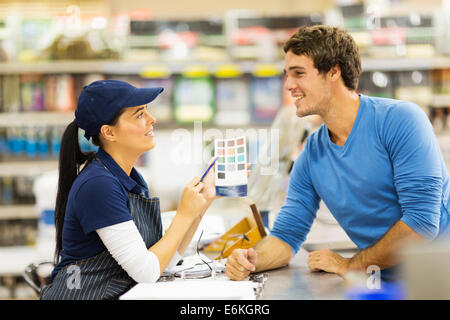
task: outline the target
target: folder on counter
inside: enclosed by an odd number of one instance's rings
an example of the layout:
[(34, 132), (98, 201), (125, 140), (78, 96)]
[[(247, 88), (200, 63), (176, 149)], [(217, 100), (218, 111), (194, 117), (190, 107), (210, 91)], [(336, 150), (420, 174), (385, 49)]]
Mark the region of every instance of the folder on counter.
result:
[(249, 217), (245, 217), (231, 228), (224, 234), (209, 245), (202, 251), (207, 252), (218, 252), (216, 259), (222, 259), (228, 257), (234, 249), (247, 249), (252, 247), (260, 240), (267, 235), (262, 220), (261, 216), (255, 204), (253, 203), (249, 206), (253, 216), (253, 219)]
[(169, 282), (143, 283), (138, 284), (120, 297), (120, 300), (255, 300), (254, 285), (251, 281), (212, 280), (211, 280), (177, 280)]

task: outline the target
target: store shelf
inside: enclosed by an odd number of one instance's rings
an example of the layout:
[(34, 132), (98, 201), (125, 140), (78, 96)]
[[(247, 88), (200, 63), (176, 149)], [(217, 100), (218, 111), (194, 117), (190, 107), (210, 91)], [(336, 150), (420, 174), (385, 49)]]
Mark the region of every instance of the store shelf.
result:
[(5, 206), (0, 206), (0, 220), (15, 219), (35, 219), (39, 218), (39, 215), (36, 209), (35, 205), (3, 205)]
[(362, 67), (363, 71), (394, 71), (417, 70), (424, 70), (441, 69), (450, 68), (450, 57), (444, 56), (439, 57), (417, 58), (410, 58), (406, 57), (398, 58), (374, 59), (372, 58), (362, 59)]
[[(7, 113), (0, 113), (0, 128), (15, 127), (49, 126), (59, 126), (63, 127), (68, 125), (72, 121), (74, 120), (74, 112), (52, 112), (43, 111), (39, 112), (29, 112)], [(220, 125), (213, 123), (202, 123), (201, 127), (206, 129), (211, 128), (226, 129), (249, 128), (247, 127), (260, 128), (265, 128), (270, 127), (271, 123), (260, 123), (238, 124)], [(194, 129), (194, 123), (188, 123), (180, 124), (173, 122), (168, 123), (158, 122), (154, 125), (157, 130), (174, 130), (179, 128), (190, 129)]]
[(0, 113), (0, 127), (13, 127), (36, 126), (65, 126), (74, 120), (74, 112), (49, 112), (44, 111), (40, 112), (36, 112)]
[[(189, 67), (196, 66), (200, 66), (207, 69), (211, 73), (215, 72), (218, 67), (225, 64), (238, 64), (242, 72), (246, 73), (250, 73), (254, 71), (256, 67), (266, 63), (248, 61), (244, 62), (229, 61), (217, 62), (192, 61), (186, 62), (179, 62), (149, 61), (141, 62), (110, 60), (101, 60), (81, 61), (77, 60), (75, 61), (56, 61), (46, 62), (26, 63), (12, 62), (0, 63), (0, 74), (4, 75), (13, 74), (30, 74), (34, 73), (41, 74), (83, 74), (87, 73), (91, 74), (95, 73), (106, 74), (126, 75), (131, 74), (138, 74), (145, 70), (153, 68), (160, 70), (163, 68), (170, 74), (178, 74), (183, 72)], [(283, 67), (283, 61), (277, 61), (272, 63), (280, 72)]]
[[(220, 65), (229, 64), (237, 64), (243, 73), (253, 73), (259, 65), (266, 63), (251, 61), (234, 61), (212, 62), (197, 61), (181, 62), (147, 61), (143, 62), (139, 62), (112, 60), (94, 60), (80, 61), (54, 61), (29, 63), (7, 62), (0, 63), (1, 75), (16, 74), (29, 74), (33, 73), (44, 74), (90, 74), (94, 73), (118, 75), (134, 74), (138, 74), (147, 69), (152, 68), (159, 69), (164, 68), (170, 74), (178, 74), (183, 72), (187, 67), (200, 65), (206, 68), (209, 72), (213, 73)], [(414, 70), (428, 70), (435, 69), (450, 68), (450, 57), (446, 56), (438, 56), (434, 57), (414, 58), (403, 57), (399, 58), (362, 58), (362, 67), (364, 71), (391, 71)], [(280, 60), (272, 63), (279, 71), (283, 70), (284, 61)]]
[(432, 106), (435, 107), (449, 107), (450, 105), (450, 94), (439, 94), (433, 96)]
[(34, 161), (24, 161), (4, 162), (0, 162), (0, 177), (5, 177), (36, 176), (46, 172), (58, 169), (58, 160), (36, 160)]
[(104, 66), (107, 62), (103, 60), (97, 61), (78, 61), (60, 61), (38, 62), (12, 62), (0, 63), (1, 74), (5, 75), (9, 74), (38, 73), (49, 73), (53, 74), (68, 73), (92, 73), (101, 72)]

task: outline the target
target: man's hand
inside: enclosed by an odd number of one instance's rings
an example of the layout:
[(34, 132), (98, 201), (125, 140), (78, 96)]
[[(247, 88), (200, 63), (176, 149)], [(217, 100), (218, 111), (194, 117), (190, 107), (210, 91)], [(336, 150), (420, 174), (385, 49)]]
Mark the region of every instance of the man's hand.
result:
[(239, 281), (245, 279), (251, 272), (256, 270), (257, 256), (256, 251), (252, 248), (247, 249), (235, 249), (227, 259), (226, 268), (226, 274), (231, 280), (235, 280)]
[(321, 249), (323, 250), (314, 251), (309, 253), (308, 266), (311, 271), (324, 271), (337, 274), (342, 277), (343, 277), (347, 270), (350, 259), (342, 257), (342, 256), (327, 249)]

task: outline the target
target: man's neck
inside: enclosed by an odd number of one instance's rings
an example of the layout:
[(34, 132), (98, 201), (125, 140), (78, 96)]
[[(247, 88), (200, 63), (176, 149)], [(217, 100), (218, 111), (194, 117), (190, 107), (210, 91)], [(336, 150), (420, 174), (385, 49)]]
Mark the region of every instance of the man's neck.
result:
[(330, 138), (332, 142), (340, 146), (344, 146), (347, 139), (352, 129), (359, 109), (360, 99), (359, 95), (354, 91), (343, 89), (334, 94), (325, 114), (322, 116), (323, 120), (329, 131)]

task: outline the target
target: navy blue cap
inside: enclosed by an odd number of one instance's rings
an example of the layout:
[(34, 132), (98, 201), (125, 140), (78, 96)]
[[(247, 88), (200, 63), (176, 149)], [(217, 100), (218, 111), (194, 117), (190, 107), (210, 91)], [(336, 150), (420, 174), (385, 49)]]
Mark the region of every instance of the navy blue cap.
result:
[(164, 90), (162, 87), (146, 88), (137, 88), (126, 82), (117, 80), (102, 80), (96, 81), (84, 87), (79, 97), (77, 108), (75, 112), (75, 122), (77, 126), (85, 131), (85, 136), (88, 140), (99, 133), (102, 126), (110, 122), (121, 108), (132, 107), (143, 105), (151, 102)]

